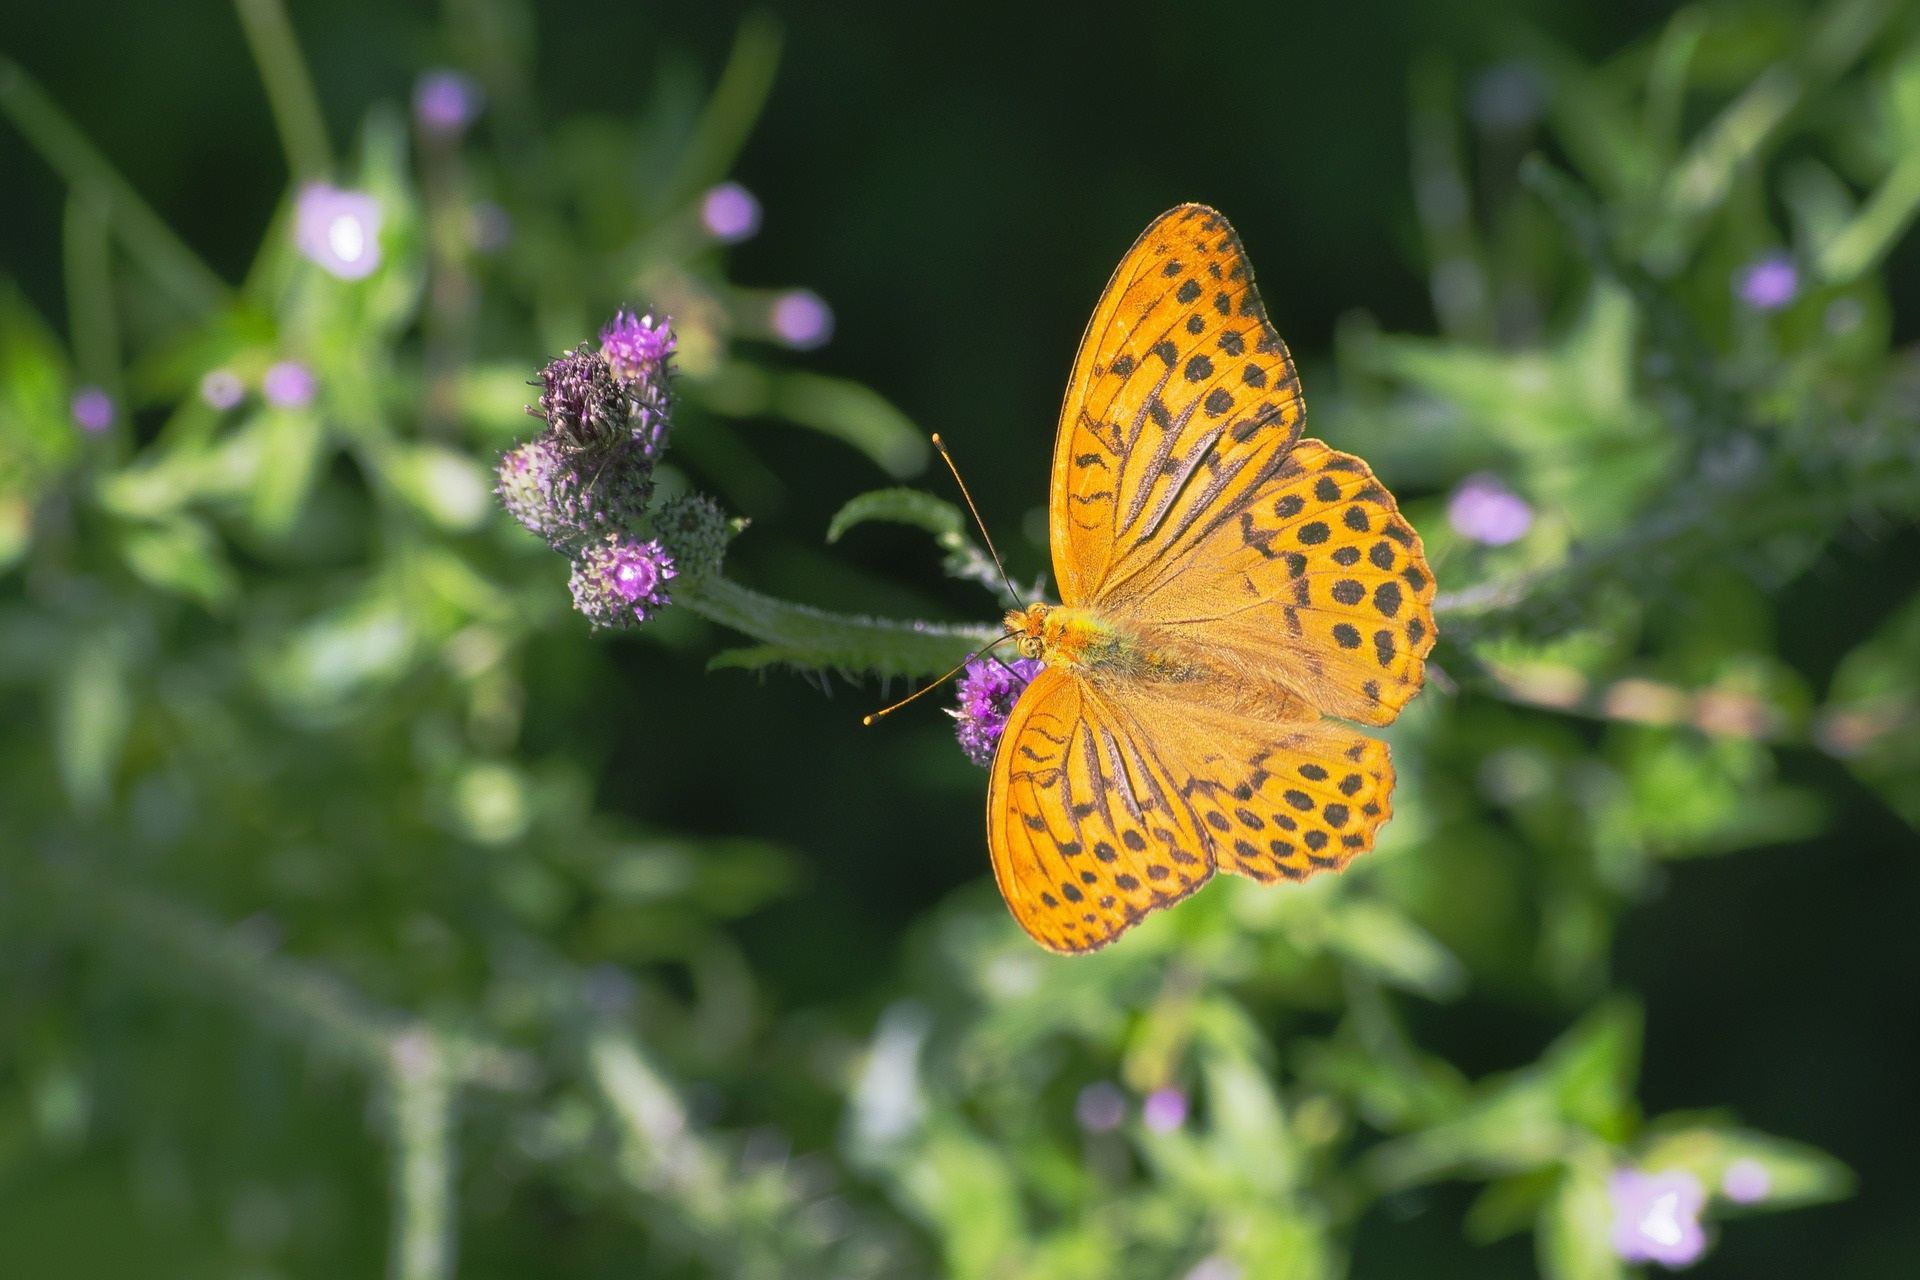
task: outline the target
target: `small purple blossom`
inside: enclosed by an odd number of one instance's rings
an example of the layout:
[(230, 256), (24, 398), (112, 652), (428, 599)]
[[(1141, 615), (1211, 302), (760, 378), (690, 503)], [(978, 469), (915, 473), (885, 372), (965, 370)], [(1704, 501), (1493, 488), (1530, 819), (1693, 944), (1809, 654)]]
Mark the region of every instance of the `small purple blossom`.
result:
[(77, 389), (70, 400), (70, 412), (74, 421), (85, 433), (96, 435), (105, 431), (113, 425), (116, 415), (115, 405), (107, 392), (96, 386), (84, 386)]
[(1721, 1183), (1722, 1193), (1731, 1201), (1741, 1204), (1752, 1204), (1765, 1199), (1771, 1190), (1772, 1178), (1766, 1167), (1759, 1161), (1750, 1157), (1742, 1157), (1731, 1162), (1724, 1171)]
[(617, 534), (609, 534), (604, 541), (588, 548), (575, 559), (570, 584), (576, 608), (597, 626), (623, 627), (646, 623), (671, 601), (665, 583), (677, 574), (671, 558), (657, 540), (644, 542)]
[(1186, 1120), (1188, 1108), (1187, 1099), (1181, 1091), (1172, 1087), (1163, 1087), (1152, 1091), (1144, 1102), (1142, 1118), (1147, 1127), (1155, 1132), (1166, 1133), (1179, 1129)]
[(204, 403), (217, 410), (224, 411), (237, 406), (245, 396), (245, 388), (239, 377), (230, 370), (219, 368), (210, 371), (204, 375), (199, 384), (199, 393)]
[(675, 350), (676, 342), (670, 320), (664, 318), (656, 323), (651, 313), (638, 317), (623, 307), (600, 333), (601, 353), (618, 379), (628, 380), (659, 376), (667, 357)]
[(722, 243), (737, 243), (753, 236), (761, 224), (761, 207), (757, 199), (744, 187), (730, 180), (711, 188), (704, 196), (701, 207), (701, 221), (710, 235)]
[(1798, 295), (1800, 282), (1798, 270), (1790, 255), (1777, 251), (1765, 255), (1737, 271), (1734, 277), (1734, 289), (1737, 297), (1747, 306), (1757, 311), (1768, 312), (1784, 307)]
[(956, 718), (956, 733), (963, 751), (972, 763), (984, 767), (990, 763), (1012, 708), (1020, 694), (1044, 665), (1037, 659), (1017, 658), (1010, 661), (983, 657), (968, 663), (958, 685), (959, 709), (948, 712)]
[(1697, 1260), (1705, 1250), (1706, 1240), (1698, 1218), (1705, 1202), (1705, 1192), (1696, 1176), (1683, 1170), (1649, 1173), (1629, 1168), (1616, 1171), (1609, 1180), (1608, 1190), (1613, 1212), (1611, 1239), (1614, 1251), (1624, 1262), (1656, 1262), (1671, 1269), (1686, 1266)]
[(302, 254), (336, 277), (353, 281), (369, 276), (382, 260), (378, 237), (383, 214), (378, 199), (367, 193), (336, 188), (326, 183), (312, 183), (303, 188), (296, 202), (294, 225), (295, 243)]
[(262, 394), (271, 405), (281, 408), (301, 408), (309, 404), (315, 395), (317, 384), (315, 377), (305, 365), (295, 361), (282, 361), (269, 368), (262, 382)]
[(815, 348), (826, 343), (832, 334), (834, 320), (830, 308), (818, 295), (806, 290), (795, 290), (784, 294), (775, 301), (770, 313), (769, 322), (774, 333), (790, 346), (801, 349)]
[(422, 132), (428, 136), (446, 140), (455, 139), (469, 127), (478, 116), (484, 102), (484, 90), (470, 77), (451, 69), (436, 69), (424, 73), (416, 83), (413, 98), (414, 117)]
[(1126, 1094), (1109, 1081), (1098, 1081), (1084, 1087), (1079, 1093), (1076, 1104), (1076, 1117), (1082, 1128), (1090, 1132), (1108, 1132), (1118, 1127), (1124, 1121), (1127, 1108)]
[(1466, 538), (1491, 546), (1508, 545), (1527, 534), (1533, 520), (1532, 510), (1524, 500), (1512, 492), (1492, 473), (1482, 472), (1468, 477), (1456, 488), (1448, 503), (1448, 519), (1454, 530)]

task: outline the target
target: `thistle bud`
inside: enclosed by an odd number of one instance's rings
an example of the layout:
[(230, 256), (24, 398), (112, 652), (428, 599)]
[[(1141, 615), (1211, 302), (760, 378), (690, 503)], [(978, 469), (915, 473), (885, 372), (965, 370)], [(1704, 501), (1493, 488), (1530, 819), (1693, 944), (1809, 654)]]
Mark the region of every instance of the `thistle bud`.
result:
[(720, 570), (726, 547), (738, 529), (713, 500), (701, 495), (689, 494), (663, 500), (652, 515), (653, 527), (681, 573), (694, 578)]

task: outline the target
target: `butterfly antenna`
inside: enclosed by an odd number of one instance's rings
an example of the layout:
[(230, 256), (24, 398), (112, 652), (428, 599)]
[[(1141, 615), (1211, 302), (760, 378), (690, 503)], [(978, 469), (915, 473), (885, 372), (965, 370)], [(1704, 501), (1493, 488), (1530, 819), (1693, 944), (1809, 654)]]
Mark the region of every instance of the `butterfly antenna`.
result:
[(932, 433), (931, 441), (954, 477), (1008, 591), (1010, 596), (1024, 608), (1025, 602), (1020, 592), (1016, 589), (1007, 573), (975, 504), (953, 460), (938, 433)]
[(1002, 636), (977, 651), (937, 680), (878, 712), (863, 716), (863, 725), (870, 726), (876, 721), (938, 687), (956, 675), (972, 662), (1013, 637), (1011, 634)]

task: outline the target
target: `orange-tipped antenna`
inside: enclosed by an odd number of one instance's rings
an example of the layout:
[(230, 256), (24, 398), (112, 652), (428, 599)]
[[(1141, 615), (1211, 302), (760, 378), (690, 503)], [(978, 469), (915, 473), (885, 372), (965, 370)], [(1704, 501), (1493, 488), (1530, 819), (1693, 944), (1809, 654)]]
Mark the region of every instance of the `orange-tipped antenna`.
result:
[(1025, 602), (1019, 591), (1015, 588), (1000, 559), (974, 502), (953, 460), (938, 433), (933, 433), (931, 437), (932, 443), (952, 472), (979, 530), (1011, 596), (1024, 608)]
[(870, 726), (880, 718), (906, 705), (943, 684), (963, 670), (967, 665), (1013, 637), (1011, 634), (1002, 636), (972, 654), (960, 664), (935, 681), (880, 711), (863, 717), (863, 725)]

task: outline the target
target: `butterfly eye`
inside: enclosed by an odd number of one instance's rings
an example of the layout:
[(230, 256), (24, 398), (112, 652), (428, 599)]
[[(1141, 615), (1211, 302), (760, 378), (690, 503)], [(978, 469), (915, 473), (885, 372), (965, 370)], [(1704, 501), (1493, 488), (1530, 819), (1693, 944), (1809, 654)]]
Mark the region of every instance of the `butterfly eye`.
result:
[(1039, 636), (1021, 636), (1017, 642), (1017, 649), (1024, 658), (1037, 659), (1042, 656), (1042, 642)]

